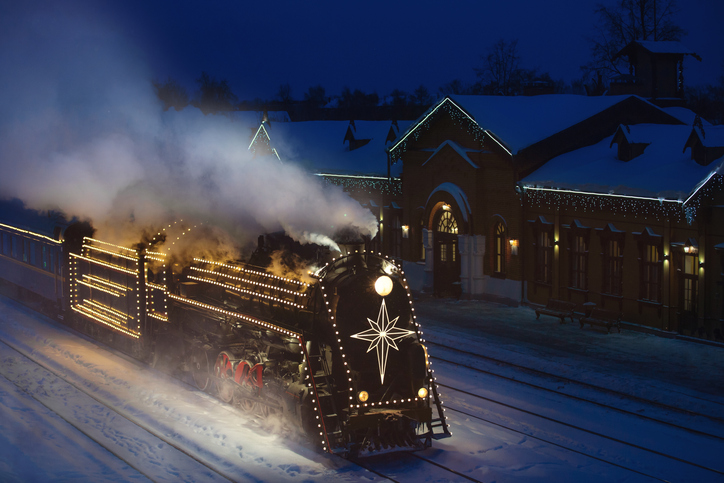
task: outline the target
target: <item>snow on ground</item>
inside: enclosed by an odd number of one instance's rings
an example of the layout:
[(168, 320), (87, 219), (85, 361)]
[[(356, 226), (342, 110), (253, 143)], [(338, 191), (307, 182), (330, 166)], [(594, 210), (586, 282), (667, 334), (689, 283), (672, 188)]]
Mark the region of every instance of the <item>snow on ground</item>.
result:
[[(212, 481), (212, 473), (154, 437), (167, 437), (175, 447), (194, 454), (235, 481), (383, 481), (380, 477), (342, 459), (317, 452), (293, 433), (253, 419), (197, 390), (122, 355), (104, 349), (8, 299), (0, 298), (0, 338), (41, 362), (48, 370), (33, 365), (12, 349), (0, 343), (0, 481), (148, 481)], [(478, 358), (429, 345), (439, 383), (461, 389), (468, 394), (441, 387), (454, 437), (434, 442), (432, 448), (416, 453), (480, 481), (633, 482), (652, 480), (646, 474), (674, 481), (720, 481), (723, 476), (554, 422), (562, 421), (723, 471), (717, 458), (724, 450), (721, 440), (698, 436), (490, 376), (457, 365), (435, 360), (435, 355), (472, 367), (485, 366)], [(537, 322), (530, 308), (512, 308), (481, 302), (457, 302), (421, 299), (415, 308), (428, 340), (636, 394), (676, 404), (695, 404), (698, 409), (723, 415), (724, 401), (724, 348), (626, 331), (615, 335), (543, 318)], [(368, 459), (370, 465), (398, 481), (432, 482), (464, 480), (409, 455), (395, 454)], [(501, 365), (496, 371), (518, 378), (536, 378)], [(584, 388), (569, 388), (579, 396), (604, 397)], [(476, 394), (520, 408), (529, 413), (476, 398)], [(537, 383), (566, 386), (538, 378)], [(645, 409), (660, 416), (665, 410)], [(567, 446), (592, 456), (570, 452)], [(697, 423), (682, 417), (682, 424)], [(662, 414), (676, 421), (679, 416)]]

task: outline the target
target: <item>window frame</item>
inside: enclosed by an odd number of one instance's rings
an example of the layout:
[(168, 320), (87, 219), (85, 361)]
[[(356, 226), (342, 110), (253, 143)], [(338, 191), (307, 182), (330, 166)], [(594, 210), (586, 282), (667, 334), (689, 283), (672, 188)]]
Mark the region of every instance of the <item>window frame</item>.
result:
[[(602, 295), (616, 297), (623, 297), (624, 263), (625, 238), (626, 232), (618, 230), (610, 223), (604, 228), (599, 230), (598, 234), (600, 238), (602, 267), (601, 274), (601, 291)], [(612, 254), (613, 242), (618, 249), (616, 255)], [(614, 275), (617, 271), (618, 275)]]
[(532, 221), (533, 233), (534, 276), (533, 278), (535, 283), (547, 285), (552, 285), (553, 278), (554, 238), (554, 224), (547, 221), (543, 216), (539, 216), (536, 220)]
[(656, 304), (662, 304), (663, 269), (663, 237), (654, 233), (650, 228), (646, 227), (641, 233), (634, 233), (638, 243), (639, 257), (639, 301)]
[(581, 224), (578, 220), (574, 220), (572, 224), (568, 227), (568, 241), (569, 267), (569, 288), (582, 291), (588, 291), (589, 287), (589, 279), (588, 281), (589, 269), (590, 235), (591, 229)]

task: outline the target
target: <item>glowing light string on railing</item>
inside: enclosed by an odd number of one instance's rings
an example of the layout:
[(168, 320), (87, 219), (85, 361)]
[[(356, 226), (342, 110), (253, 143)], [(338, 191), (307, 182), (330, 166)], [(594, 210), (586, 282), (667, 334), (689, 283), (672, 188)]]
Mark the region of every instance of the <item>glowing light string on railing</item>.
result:
[(212, 261), (200, 258), (194, 258), (194, 261), (220, 266), (238, 271), (244, 272), (280, 280), (304, 286), (309, 286), (309, 284), (299, 280), (291, 279), (270, 274), (269, 273), (252, 270), (245, 267), (241, 266), (232, 265), (219, 262)]
[(127, 274), (137, 276), (138, 274), (137, 270), (132, 270), (113, 264), (101, 261), (97, 259), (91, 258), (73, 253), (69, 253), (73, 257), (82, 260), (108, 268), (122, 272)]
[(282, 288), (260, 282), (255, 281), (218, 272), (211, 270), (204, 269), (197, 267), (192, 267), (190, 269), (202, 272), (212, 274), (226, 278), (271, 289), (291, 294), (297, 296), (306, 297), (307, 294), (300, 292), (292, 290)]
[(275, 297), (234, 286), (229, 284), (218, 282), (211, 280), (205, 278), (188, 275), (189, 279), (212, 284), (231, 290), (256, 296), (270, 300), (286, 304), (298, 308), (304, 308), (304, 306), (296, 303)]
[(119, 291), (130, 291), (134, 289), (124, 286), (114, 282), (95, 276), (87, 274), (83, 274), (83, 278), (86, 278), (94, 282), (110, 287)]
[(301, 334), (267, 322), (236, 312), (221, 309), (215, 306), (199, 302), (195, 300), (173, 294), (169, 294), (169, 297), (175, 300), (202, 308), (250, 322), (261, 327), (268, 328), (277, 332), (296, 337), (301, 337)]

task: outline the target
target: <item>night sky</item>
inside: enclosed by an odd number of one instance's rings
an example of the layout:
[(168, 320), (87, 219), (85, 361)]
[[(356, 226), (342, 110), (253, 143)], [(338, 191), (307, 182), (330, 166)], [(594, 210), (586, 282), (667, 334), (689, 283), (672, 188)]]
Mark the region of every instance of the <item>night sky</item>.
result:
[[(384, 95), (397, 88), (410, 92), (423, 83), (431, 92), (457, 77), (467, 83), (475, 81), (474, 67), (480, 64), (480, 57), (497, 39), (517, 40), (523, 68), (537, 67), (567, 82), (581, 76), (579, 66), (588, 61), (589, 46), (585, 40), (595, 21), (594, 1), (564, 0), (549, 2), (534, 0), (436, 2), (424, 0), (397, 2), (370, 0), (362, 2), (317, 1), (309, 2), (289, 1), (263, 2), (178, 0), (170, 1), (127, 0), (123, 1), (75, 0), (60, 2), (14, 2), (3, 0), (1, 25), (22, 25), (39, 12), (59, 14), (58, 19), (79, 18), (119, 37), (138, 60), (145, 63), (148, 76), (164, 81), (170, 75), (192, 91), (196, 88), (194, 81), (203, 70), (220, 80), (225, 78), (240, 99), (274, 98), (280, 84), (290, 83), (293, 97), (300, 100), (309, 86), (322, 84), (329, 94), (338, 94), (343, 86)], [(679, 23), (688, 33), (682, 42), (704, 59), (701, 63), (688, 56), (685, 62), (685, 81), (688, 86), (715, 83), (724, 72), (724, 0), (681, 0)]]

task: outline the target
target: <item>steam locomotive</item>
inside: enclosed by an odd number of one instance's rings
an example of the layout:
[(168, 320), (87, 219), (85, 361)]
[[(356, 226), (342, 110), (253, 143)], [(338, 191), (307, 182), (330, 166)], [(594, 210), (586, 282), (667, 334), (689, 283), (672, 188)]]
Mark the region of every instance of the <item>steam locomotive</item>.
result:
[(187, 264), (149, 243), (126, 248), (93, 238), (90, 226), (7, 206), (0, 210), (0, 277), (35, 299), (69, 325), (151, 364), (189, 378), (198, 388), (242, 409), (266, 417), (274, 413), (295, 425), (326, 452), (348, 455), (362, 455), (379, 451), (423, 448), (450, 434), (431, 371), (404, 273), (394, 262), (359, 245), (344, 247), (343, 254), (310, 275), (310, 280), (274, 274), (261, 266), (197, 257)]

